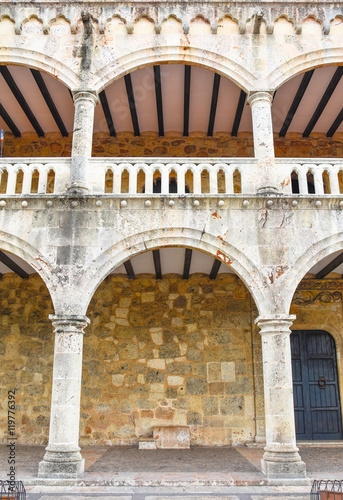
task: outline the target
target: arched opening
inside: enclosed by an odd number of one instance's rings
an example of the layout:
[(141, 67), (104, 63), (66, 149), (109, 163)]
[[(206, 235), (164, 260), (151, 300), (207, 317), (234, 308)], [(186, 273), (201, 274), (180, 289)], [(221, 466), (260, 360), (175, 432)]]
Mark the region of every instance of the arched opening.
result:
[(47, 176), (47, 186), (46, 193), (49, 194), (53, 194), (55, 189), (55, 174), (54, 170), (50, 169)]
[(314, 177), (312, 172), (310, 170), (307, 174), (306, 179), (307, 177), (307, 188), (308, 194), (315, 194), (315, 190)]
[(234, 193), (242, 193), (241, 174), (239, 170), (237, 169), (236, 169), (233, 174), (233, 181), (234, 189)]
[[(154, 428), (162, 424), (175, 432), (181, 426), (189, 430), (191, 446), (214, 446), (252, 442), (256, 433), (256, 425), (253, 400), (261, 401), (262, 395), (256, 388), (262, 382), (262, 364), (259, 335), (252, 335), (253, 320), (258, 314), (247, 288), (228, 266), (206, 253), (183, 247), (164, 247), (136, 255), (112, 271), (96, 291), (90, 303), (87, 314), (91, 320), (84, 347), (80, 437), (80, 445), (91, 444), (133, 445), (154, 436)], [(223, 422), (232, 418), (238, 433)]]
[(277, 88), (272, 105), (275, 153), (279, 157), (337, 158), (337, 147), (340, 151), (342, 147), (343, 116), (341, 112), (341, 96), (343, 89), (342, 70), (341, 66), (335, 65), (321, 66), (322, 62), (318, 66), (296, 75)]
[(192, 170), (188, 169), (185, 175), (186, 193), (192, 193), (194, 192), (193, 183), (193, 174)]
[(339, 189), (339, 193), (342, 194), (343, 194), (343, 170), (339, 170), (338, 175)]
[[(54, 341), (49, 314), (53, 314), (53, 306), (49, 292), (43, 280), (27, 262), (17, 256), (1, 249), (0, 256), (0, 308), (1, 312), (0, 333), (0, 389), (7, 397), (8, 391), (15, 390), (15, 435), (17, 444), (30, 445), (46, 445), (48, 441), (51, 397), (52, 372)], [(7, 422), (3, 411), (0, 421), (0, 443), (4, 444), (8, 443)]]
[(157, 169), (156, 169), (153, 174), (153, 193), (161, 193), (161, 174), (159, 170)]
[(225, 172), (221, 169), (220, 169), (217, 174), (217, 179), (218, 193), (226, 193), (225, 178)]
[(105, 175), (105, 193), (113, 193), (113, 170), (111, 169), (107, 169)]
[(210, 191), (209, 178), (209, 174), (208, 170), (204, 169), (201, 173), (201, 193), (209, 193)]
[(15, 194), (20, 194), (22, 193), (23, 185), (23, 181), (24, 175), (22, 170), (20, 168), (17, 173), (16, 178)]
[[(176, 63), (164, 60), (174, 64), (151, 64), (134, 70), (108, 84), (100, 93), (100, 102), (95, 108), (93, 156), (164, 157), (202, 157), (253, 156), (252, 128), (250, 107), (246, 105), (246, 93), (235, 83), (224, 76), (214, 72), (212, 66), (206, 67), (198, 65)], [(184, 95), (189, 95), (184, 108)], [(123, 136), (125, 136), (125, 148), (123, 148)]]
[(37, 169), (35, 169), (32, 173), (30, 194), (31, 193), (33, 194), (37, 194), (38, 193), (39, 177), (39, 173)]
[(127, 169), (125, 169), (122, 171), (121, 178), (121, 193), (129, 193), (129, 173)]
[(4, 169), (1, 173), (0, 193), (1, 194), (6, 194), (7, 189), (8, 177), (8, 173), (7, 169)]
[(299, 194), (300, 192), (298, 175), (296, 171), (292, 171), (291, 176), (291, 185), (292, 193), (295, 194)]
[(171, 170), (169, 174), (169, 193), (177, 193), (177, 174), (175, 170)]
[(71, 134), (73, 129), (74, 113), (74, 105), (71, 95), (67, 86), (56, 78), (59, 73), (54, 67), (54, 76), (43, 71), (24, 66), (12, 64), (0, 64), (0, 86), (3, 111), (0, 117), (0, 128), (4, 130), (3, 157), (69, 157), (71, 153)]
[(143, 169), (140, 169), (137, 175), (137, 193), (139, 193), (144, 192), (145, 180), (145, 173)]
[(323, 183), (323, 188), (324, 194), (329, 194), (331, 193), (330, 180), (329, 174), (327, 170), (325, 170), (322, 175)]
[(342, 439), (342, 376), (341, 351), (343, 343), (343, 331), (341, 327), (343, 318), (341, 282), (343, 270), (343, 255), (341, 250), (330, 254), (316, 262), (315, 257), (311, 267), (298, 285), (292, 300), (290, 313), (297, 315), (292, 327), (291, 342), (292, 352), (293, 386), (297, 438), (303, 440), (333, 440)]

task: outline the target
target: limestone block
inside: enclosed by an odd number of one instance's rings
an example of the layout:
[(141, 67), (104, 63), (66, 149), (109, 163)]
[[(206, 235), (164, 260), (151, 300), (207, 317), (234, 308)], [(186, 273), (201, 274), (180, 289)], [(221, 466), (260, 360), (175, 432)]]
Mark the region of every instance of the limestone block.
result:
[(140, 438), (138, 442), (138, 447), (139, 449), (150, 450), (154, 450), (157, 448), (155, 439), (153, 438)]
[(188, 426), (169, 426), (167, 427), (153, 427), (153, 436), (156, 440), (156, 444), (157, 448), (166, 449), (190, 449), (190, 432)]

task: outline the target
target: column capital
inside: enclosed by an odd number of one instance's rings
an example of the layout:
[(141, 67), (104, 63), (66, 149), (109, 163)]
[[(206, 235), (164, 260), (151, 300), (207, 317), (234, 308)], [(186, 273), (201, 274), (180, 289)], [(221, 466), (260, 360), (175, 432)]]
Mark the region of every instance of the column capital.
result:
[(91, 102), (94, 106), (97, 104), (98, 100), (98, 93), (95, 91), (78, 90), (72, 92), (74, 105), (75, 103), (81, 100), (85, 100)]
[(273, 99), (274, 92), (268, 91), (251, 91), (253, 92), (249, 92), (247, 100), (247, 101), (251, 107), (255, 102), (262, 101), (268, 102), (271, 106)]
[(267, 334), (271, 334), (290, 333), (290, 328), (293, 322), (296, 318), (296, 315), (280, 314), (273, 314), (275, 315), (262, 316), (264, 315), (259, 316), (255, 321), (255, 323), (261, 330), (260, 334), (263, 335)]

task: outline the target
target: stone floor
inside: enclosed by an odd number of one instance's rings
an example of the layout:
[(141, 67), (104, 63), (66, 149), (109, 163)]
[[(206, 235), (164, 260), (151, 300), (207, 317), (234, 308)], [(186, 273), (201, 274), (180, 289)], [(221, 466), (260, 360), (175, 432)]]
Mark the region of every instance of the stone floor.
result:
[[(169, 499), (188, 500), (192, 499), (207, 500), (264, 500), (279, 499), (300, 500), (309, 499), (310, 486), (290, 484), (270, 484), (260, 471), (260, 460), (263, 454), (263, 447), (192, 448), (188, 450), (139, 450), (135, 448), (98, 446), (84, 447), (82, 453), (86, 462), (86, 471), (76, 482), (46, 481), (36, 479), (38, 464), (44, 453), (44, 446), (16, 446), (16, 458), (17, 478), (23, 480), (29, 500), (78, 499), (94, 500), (100, 498), (111, 500), (165, 500)], [(314, 446), (300, 446), (300, 453), (307, 465), (308, 478), (313, 479), (343, 479), (343, 444), (330, 445), (326, 444), (319, 448), (318, 443)], [(0, 479), (5, 479), (8, 470), (6, 445), (0, 447)]]

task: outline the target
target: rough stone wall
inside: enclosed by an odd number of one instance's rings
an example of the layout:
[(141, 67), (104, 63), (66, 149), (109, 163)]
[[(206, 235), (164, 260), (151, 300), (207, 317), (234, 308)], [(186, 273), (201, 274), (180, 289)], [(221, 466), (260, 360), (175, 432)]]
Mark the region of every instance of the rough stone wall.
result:
[(84, 351), (84, 376), (82, 402), (81, 444), (93, 443), (122, 444), (135, 443), (139, 436), (152, 436), (152, 425), (189, 425), (191, 430), (191, 444), (196, 445), (221, 445), (251, 441), (255, 433), (252, 367), (250, 296), (240, 280), (235, 275), (219, 275), (215, 283), (203, 275), (194, 275), (188, 280), (184, 280), (173, 274), (160, 281), (141, 275), (138, 279), (130, 281), (121, 277), (110, 276), (100, 287), (91, 303), (89, 315), (92, 322), (87, 335)]
[(53, 338), (51, 324), (47, 315), (53, 313), (52, 303), (46, 287), (42, 280), (36, 275), (32, 275), (28, 280), (23, 280), (13, 274), (5, 274), (0, 282), (0, 429), (0, 442), (5, 442), (7, 423), (7, 394), (9, 390), (15, 389), (16, 407), (16, 431), (18, 442), (43, 444), (47, 442), (50, 410), (53, 356)]
[[(220, 134), (210, 137), (195, 134), (188, 137), (176, 136), (158, 137), (154, 135), (144, 135), (135, 138), (131, 133), (120, 133), (115, 139), (107, 134), (98, 133), (94, 135), (92, 155), (98, 157), (133, 156), (171, 157), (254, 157), (252, 134), (242, 132), (236, 137)], [(286, 138), (279, 138), (276, 134), (274, 138), (275, 153), (277, 157), (331, 157), (335, 158), (343, 156), (343, 133), (338, 133), (332, 138), (327, 138), (325, 134), (313, 133), (310, 138), (305, 139), (299, 134), (289, 133)], [(70, 157), (72, 137), (64, 138), (58, 133), (47, 133), (44, 139), (25, 132), (20, 139), (8, 133), (5, 138), (4, 149), (4, 157)]]
[[(85, 332), (80, 434), (81, 444), (134, 444), (140, 436), (151, 436), (153, 425), (190, 425), (192, 445), (221, 445), (251, 441), (257, 432), (257, 440), (263, 440), (264, 428), (263, 386), (261, 342), (257, 327), (253, 324), (257, 311), (247, 290), (235, 275), (219, 275), (214, 282), (204, 275), (196, 274), (185, 280), (174, 274), (157, 281), (149, 275), (139, 275), (135, 281), (119, 275), (112, 275), (104, 281), (95, 294), (88, 311), (92, 323)], [(35, 274), (25, 281), (9, 273), (0, 280), (0, 442), (5, 442), (7, 390), (16, 388), (18, 442), (32, 444), (46, 444), (48, 437), (53, 356), (53, 334), (48, 315), (53, 312), (50, 297), (42, 280)], [(343, 385), (343, 330), (342, 288), (339, 281), (328, 289), (298, 290), (290, 312), (297, 315), (293, 329), (323, 329), (332, 334), (336, 342), (341, 398)]]

